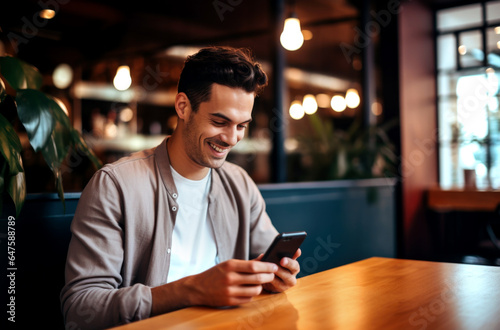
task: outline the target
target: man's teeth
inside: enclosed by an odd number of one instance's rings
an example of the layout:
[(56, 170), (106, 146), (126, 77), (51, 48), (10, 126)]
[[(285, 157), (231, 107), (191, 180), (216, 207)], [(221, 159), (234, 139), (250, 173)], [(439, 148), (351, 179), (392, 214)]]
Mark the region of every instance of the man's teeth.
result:
[(211, 147), (217, 151), (221, 153), (224, 152), (225, 152), (226, 149), (223, 149), (211, 143), (210, 142)]

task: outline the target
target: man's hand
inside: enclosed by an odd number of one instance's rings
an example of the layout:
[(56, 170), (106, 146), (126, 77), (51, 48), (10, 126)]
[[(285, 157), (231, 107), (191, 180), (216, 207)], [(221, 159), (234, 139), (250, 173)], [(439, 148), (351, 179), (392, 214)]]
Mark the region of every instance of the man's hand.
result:
[(186, 277), (171, 283), (156, 287), (151, 289), (153, 301), (151, 315), (156, 315), (171, 311), (188, 306), (204, 305), (205, 306), (232, 306), (242, 304), (248, 302), (255, 296), (259, 295), (262, 291), (263, 285), (274, 281), (275, 273), (280, 273), (280, 267), (272, 263), (262, 262), (254, 260), (237, 260), (233, 259), (221, 263), (199, 274)]
[(275, 264), (242, 260), (228, 260), (219, 264), (200, 274), (193, 276), (191, 284), (193, 285), (192, 291), (194, 300), (198, 304), (212, 306), (229, 306), (242, 304), (250, 301), (252, 297), (259, 295), (261, 293), (263, 284), (270, 282), (274, 279), (274, 273), (279, 269)]
[[(272, 282), (264, 284), (263, 287), (266, 291), (273, 292), (282, 292), (296, 285), (296, 276), (300, 270), (300, 265), (296, 259), (301, 255), (301, 251), (302, 250), (298, 249), (292, 258), (282, 258), (280, 261), (280, 266), (277, 272), (275, 272), (275, 277)], [(254, 260), (261, 260), (264, 255), (261, 255)]]

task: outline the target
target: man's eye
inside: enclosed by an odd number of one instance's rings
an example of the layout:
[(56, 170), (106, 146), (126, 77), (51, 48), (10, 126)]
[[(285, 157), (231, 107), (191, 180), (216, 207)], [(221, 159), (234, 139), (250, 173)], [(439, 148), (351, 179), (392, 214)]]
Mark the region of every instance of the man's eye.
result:
[(238, 128), (242, 129), (246, 129), (247, 127), (247, 125), (238, 125)]
[(212, 121), (214, 125), (219, 126), (223, 126), (225, 123), (224, 122), (216, 121)]

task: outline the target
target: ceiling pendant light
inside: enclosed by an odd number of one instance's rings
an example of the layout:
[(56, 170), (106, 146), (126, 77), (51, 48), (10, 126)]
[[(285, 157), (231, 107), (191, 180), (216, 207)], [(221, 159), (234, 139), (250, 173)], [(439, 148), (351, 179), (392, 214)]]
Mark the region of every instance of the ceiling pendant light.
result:
[(302, 106), (303, 108), (305, 113), (309, 115), (313, 114), (317, 111), (318, 107), (318, 104), (314, 95), (310, 94), (306, 94), (303, 99)]
[(341, 112), (345, 110), (346, 108), (346, 102), (344, 97), (340, 95), (334, 95), (331, 100), (331, 106), (333, 110), (337, 112)]
[(284, 27), (283, 31), (280, 36), (280, 42), (284, 48), (290, 51), (294, 51), (298, 49), (303, 45), (304, 39), (303, 35), (301, 31), (300, 22), (296, 15), (292, 13), (291, 17), (287, 18), (284, 23)]
[(290, 107), (289, 110), (290, 117), (296, 120), (298, 120), (304, 117), (305, 113), (305, 112), (300, 101), (296, 100), (292, 102)]
[(345, 99), (347, 107), (351, 108), (355, 108), (358, 107), (360, 103), (360, 99), (358, 91), (354, 88), (351, 88), (346, 91)]
[(113, 81), (114, 87), (118, 90), (123, 91), (128, 89), (131, 85), (132, 81), (130, 73), (130, 68), (127, 66), (120, 66), (117, 70), (116, 74)]
[(54, 69), (52, 77), (53, 83), (57, 88), (62, 89), (69, 87), (73, 79), (73, 71), (71, 67), (67, 64), (63, 63), (64, 64), (60, 64)]
[(40, 17), (44, 19), (50, 19), (54, 18), (56, 14), (55, 10), (51, 9), (44, 9), (39, 12), (39, 17)]

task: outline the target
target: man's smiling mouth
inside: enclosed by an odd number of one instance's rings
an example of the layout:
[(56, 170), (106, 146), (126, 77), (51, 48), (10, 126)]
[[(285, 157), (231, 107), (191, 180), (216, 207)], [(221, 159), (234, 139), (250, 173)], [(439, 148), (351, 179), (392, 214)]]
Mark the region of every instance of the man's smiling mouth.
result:
[(228, 151), (229, 148), (222, 148), (212, 143), (209, 143), (210, 146), (216, 151), (220, 153), (224, 153)]

